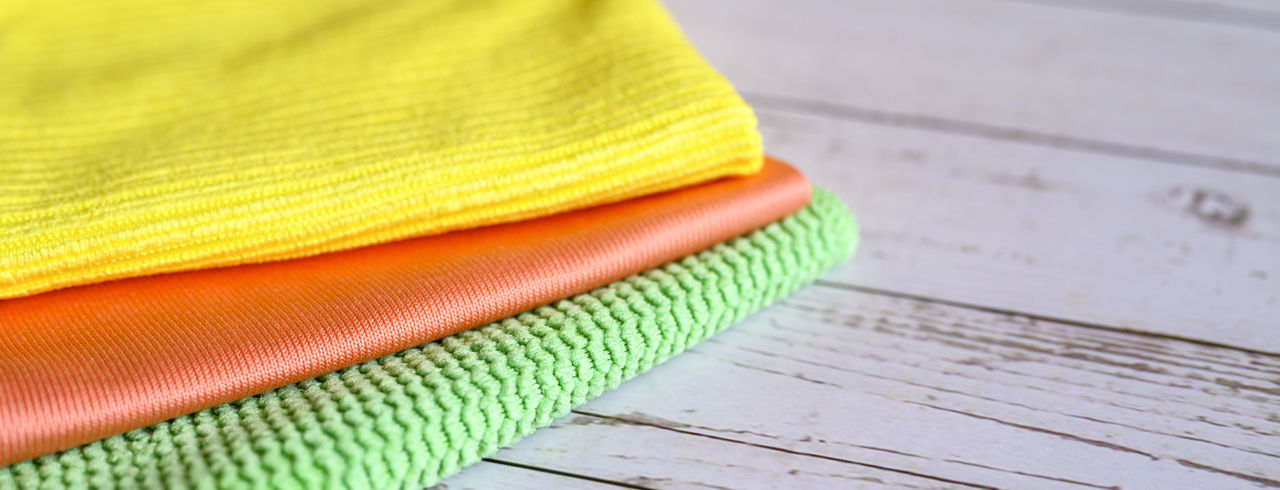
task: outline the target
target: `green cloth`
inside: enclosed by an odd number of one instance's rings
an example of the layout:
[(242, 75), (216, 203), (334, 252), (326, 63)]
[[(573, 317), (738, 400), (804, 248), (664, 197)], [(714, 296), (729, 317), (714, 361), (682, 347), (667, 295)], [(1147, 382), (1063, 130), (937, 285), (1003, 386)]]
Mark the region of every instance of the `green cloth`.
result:
[(0, 488), (121, 487), (172, 488), (423, 488), (510, 444), (579, 405), (732, 324), (817, 277), (822, 272), (848, 257), (856, 244), (856, 224), (836, 197), (817, 189), (811, 203), (801, 211), (757, 231), (599, 289), (437, 341), (288, 386), (59, 453), (0, 468)]

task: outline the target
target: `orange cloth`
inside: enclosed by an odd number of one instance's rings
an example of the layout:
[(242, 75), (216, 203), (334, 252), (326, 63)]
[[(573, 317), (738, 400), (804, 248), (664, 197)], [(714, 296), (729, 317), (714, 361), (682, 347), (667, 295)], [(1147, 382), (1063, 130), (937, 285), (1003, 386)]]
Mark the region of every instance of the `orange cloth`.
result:
[(402, 241), (288, 261), (133, 278), (0, 301), (0, 466), (67, 448), (279, 387), (430, 341), (601, 286), (711, 246), (784, 217), (807, 204), (811, 187), (800, 173), (780, 162), (769, 161), (760, 173), (540, 219)]

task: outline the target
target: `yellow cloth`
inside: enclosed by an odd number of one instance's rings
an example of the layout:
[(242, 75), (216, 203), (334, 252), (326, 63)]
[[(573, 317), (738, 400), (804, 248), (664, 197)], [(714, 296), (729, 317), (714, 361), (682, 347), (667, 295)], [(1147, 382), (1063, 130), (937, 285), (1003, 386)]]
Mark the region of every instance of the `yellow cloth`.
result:
[(10, 0), (0, 7), (0, 297), (22, 296), (56, 288), (144, 274), (292, 258), (408, 237), (535, 217), (758, 170), (762, 153), (753, 115), (728, 84), (698, 57), (662, 9), (650, 0), (370, 1), (359, 0), (107, 1)]

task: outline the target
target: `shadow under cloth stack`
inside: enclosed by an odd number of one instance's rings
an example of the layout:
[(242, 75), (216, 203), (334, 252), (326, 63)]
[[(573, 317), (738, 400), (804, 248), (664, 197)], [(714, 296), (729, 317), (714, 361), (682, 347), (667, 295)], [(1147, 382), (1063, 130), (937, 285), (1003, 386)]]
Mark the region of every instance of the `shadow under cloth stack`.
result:
[(794, 290), (853, 253), (857, 227), (844, 205), (785, 164), (764, 157), (751, 109), (693, 50), (663, 10), (651, 0), (369, 1), (365, 0), (177, 2), (152, 0), (22, 1), (0, 6), (0, 311), (0, 488), (121, 487), (273, 487), (420, 488), (434, 483)]

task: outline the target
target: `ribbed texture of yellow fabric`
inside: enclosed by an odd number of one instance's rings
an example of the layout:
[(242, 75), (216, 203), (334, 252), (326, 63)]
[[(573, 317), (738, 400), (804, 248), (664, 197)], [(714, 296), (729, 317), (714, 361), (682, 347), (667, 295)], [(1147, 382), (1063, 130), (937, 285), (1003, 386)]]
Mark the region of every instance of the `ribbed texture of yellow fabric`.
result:
[(0, 3), (0, 211), (0, 297), (22, 296), (56, 288), (144, 274), (291, 258), (403, 238), (534, 217), (683, 186), (721, 176), (754, 172), (760, 166), (760, 142), (751, 110), (691, 48), (662, 9), (650, 0), (369, 1), (363, 0), (239, 0), (196, 2), (157, 0), (62, 1), (26, 0)]

